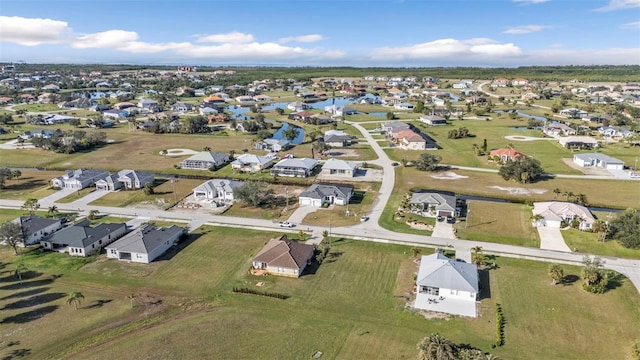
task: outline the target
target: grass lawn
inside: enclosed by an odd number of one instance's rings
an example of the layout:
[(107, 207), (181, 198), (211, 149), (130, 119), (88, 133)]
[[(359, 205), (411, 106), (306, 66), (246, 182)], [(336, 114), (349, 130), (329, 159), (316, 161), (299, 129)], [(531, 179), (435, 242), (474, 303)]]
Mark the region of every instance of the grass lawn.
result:
[(604, 256), (609, 256), (627, 258), (640, 259), (640, 249), (629, 249), (624, 247), (614, 240), (608, 240), (605, 242), (599, 241), (599, 234), (595, 233), (580, 231), (576, 229), (569, 229), (561, 231), (566, 244), (572, 249), (577, 249), (578, 252), (596, 254)]
[(531, 210), (526, 205), (473, 200), (467, 203), (470, 210), (467, 222), (457, 223), (455, 227), (460, 238), (471, 240), (491, 242), (522, 246), (539, 247), (539, 237), (537, 231), (533, 227), (530, 220)]
[[(0, 224), (13, 220), (21, 216), (25, 216), (29, 214), (23, 210), (19, 209), (6, 209), (2, 208), (1, 210), (0, 208)], [(41, 216), (46, 216), (46, 211), (39, 211), (35, 214)]]
[(192, 193), (193, 189), (202, 183), (202, 180), (190, 179), (179, 179), (172, 183), (170, 179), (166, 179), (158, 178), (154, 183), (154, 194), (146, 195), (143, 189), (131, 191), (125, 191), (111, 192), (90, 203), (90, 205), (105, 206), (124, 207), (136, 203), (152, 203), (165, 208), (187, 196)]
[(58, 111), (61, 109), (55, 104), (24, 104), (22, 105), (18, 105), (13, 108), (15, 110), (26, 110), (30, 112), (41, 112), (54, 111)]
[(51, 179), (63, 175), (63, 172), (55, 171), (50, 172), (30, 170), (22, 170), (22, 175), (17, 179), (13, 179), (6, 182), (5, 188), (0, 190), (0, 198), (15, 200), (26, 200), (31, 198), (41, 199), (58, 191), (51, 188), (50, 183)]
[[(578, 282), (565, 286), (551, 286), (546, 263), (497, 258), (498, 268), (490, 271), (490, 298), (482, 299), (479, 318), (426, 319), (412, 311), (404, 309), (404, 296), (412, 290), (412, 275), (417, 269), (407, 247), (339, 239), (335, 241), (329, 256), (321, 266), (298, 279), (269, 276), (252, 276), (247, 273), (251, 258), (275, 233), (225, 228), (203, 227), (177, 249), (172, 250), (152, 264), (133, 264), (104, 259), (104, 255), (88, 260), (69, 257), (63, 254), (30, 252), (21, 259), (32, 272), (21, 287), (8, 271), (0, 275), (0, 305), (3, 309), (5, 342), (20, 342), (12, 347), (0, 349), (0, 355), (6, 356), (12, 351), (22, 349), (35, 358), (147, 358), (161, 353), (168, 358), (307, 358), (319, 350), (328, 358), (412, 358), (416, 356), (415, 344), (424, 336), (437, 332), (457, 343), (465, 343), (507, 359), (583, 359), (624, 358), (632, 341), (640, 335), (640, 300), (635, 289), (625, 280), (618, 287), (602, 295), (586, 294)], [(502, 304), (507, 321), (504, 347), (488, 349), (495, 333), (493, 302)], [(289, 295), (287, 300), (230, 293), (234, 285)], [(86, 297), (77, 311), (63, 302), (71, 290), (81, 291)], [(1, 249), (0, 259), (9, 271), (20, 258), (12, 255), (8, 249)], [(131, 293), (137, 294), (132, 309), (126, 296)], [(565, 266), (565, 273), (576, 275), (579, 269)]]

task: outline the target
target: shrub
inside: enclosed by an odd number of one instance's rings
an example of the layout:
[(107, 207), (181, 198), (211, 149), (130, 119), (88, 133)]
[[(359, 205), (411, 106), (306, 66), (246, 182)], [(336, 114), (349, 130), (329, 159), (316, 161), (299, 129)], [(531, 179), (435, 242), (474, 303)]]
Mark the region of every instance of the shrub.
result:
[(255, 295), (275, 298), (283, 300), (285, 300), (289, 298), (289, 296), (278, 293), (277, 293), (262, 291), (253, 290), (248, 288), (242, 288), (234, 287), (232, 291), (234, 293), (238, 293)]
[(632, 347), (631, 355), (633, 360), (640, 360), (640, 340), (638, 340)]
[(496, 335), (495, 346), (503, 346), (504, 344), (504, 317), (502, 309), (500, 304), (496, 303), (495, 305), (496, 319)]

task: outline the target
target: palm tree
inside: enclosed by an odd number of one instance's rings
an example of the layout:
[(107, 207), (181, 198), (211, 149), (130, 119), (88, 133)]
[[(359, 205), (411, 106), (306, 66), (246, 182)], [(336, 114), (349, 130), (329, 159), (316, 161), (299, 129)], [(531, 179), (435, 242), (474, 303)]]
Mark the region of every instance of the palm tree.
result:
[(562, 282), (562, 280), (564, 277), (564, 273), (563, 268), (556, 264), (553, 264), (549, 266), (548, 274), (551, 276), (552, 280), (552, 285), (554, 285)]
[(563, 195), (566, 197), (567, 201), (571, 201), (574, 198), (575, 194), (573, 192), (569, 191), (565, 191)]
[(23, 263), (19, 263), (16, 268), (15, 273), (19, 280), (20, 285), (21, 284), (23, 283), (22, 274), (28, 270), (25, 264)]
[(479, 266), (483, 263), (484, 259), (484, 257), (482, 253), (482, 247), (480, 246), (476, 246), (472, 248), (471, 247), (472, 255), (472, 263), (478, 266)]
[(422, 340), (418, 345), (419, 354), (418, 358), (421, 360), (455, 360), (455, 345), (449, 340), (437, 333), (434, 333), (429, 336), (422, 339)]
[(79, 307), (77, 306), (81, 304), (81, 299), (84, 299), (84, 295), (81, 292), (77, 291), (73, 291), (68, 297), (66, 301), (67, 305), (73, 305), (75, 310)]
[(553, 188), (553, 191), (555, 195), (554, 200), (557, 200), (558, 195), (562, 193), (562, 192), (559, 188), (555, 188), (554, 190)]
[(94, 220), (98, 218), (99, 212), (98, 210), (94, 209), (90, 211), (88, 216), (89, 220)]
[(575, 194), (575, 198), (578, 203), (582, 205), (587, 205), (587, 198), (585, 194), (581, 193), (580, 193), (576, 195)]
[(152, 183), (147, 183), (146, 185), (145, 183), (143, 190), (145, 195), (149, 196), (150, 195), (154, 194), (154, 190), (153, 185)]
[(418, 256), (422, 251), (422, 249), (417, 247), (413, 247), (412, 250), (413, 255), (414, 257), (418, 257)]
[(47, 211), (48, 216), (53, 217), (59, 213), (59, 211), (56, 205), (53, 205), (48, 208), (48, 213)]
[(126, 296), (126, 298), (130, 300), (130, 305), (132, 309), (134, 306), (134, 304), (136, 296), (134, 293), (132, 293)]

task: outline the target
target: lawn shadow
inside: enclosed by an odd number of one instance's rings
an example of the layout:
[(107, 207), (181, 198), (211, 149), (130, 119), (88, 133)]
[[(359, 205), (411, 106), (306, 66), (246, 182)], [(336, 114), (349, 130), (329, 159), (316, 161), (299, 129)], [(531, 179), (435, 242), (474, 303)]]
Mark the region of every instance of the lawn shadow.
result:
[[(39, 277), (44, 274), (39, 272), (35, 271), (28, 270), (21, 273), (22, 281)], [(9, 275), (4, 277), (0, 278), (0, 282), (11, 282), (18, 281), (19, 279), (17, 275), (16, 276), (15, 271), (5, 271), (5, 273), (9, 273)]]
[(52, 277), (47, 279), (42, 279), (28, 282), (18, 283), (18, 282), (0, 287), (0, 290), (16, 290), (24, 288), (37, 287), (51, 284), (53, 281)]
[(609, 274), (609, 280), (607, 286), (607, 291), (613, 290), (622, 286), (624, 281), (627, 278), (621, 274), (617, 272), (610, 271)]
[(105, 304), (112, 302), (112, 300), (110, 299), (102, 300), (104, 299), (101, 299), (97, 300), (92, 304), (81, 308), (84, 309), (93, 309), (102, 307)]
[(345, 253), (343, 251), (333, 252), (330, 251), (327, 256), (327, 260), (323, 261), (325, 262), (328, 263), (332, 263), (336, 261), (340, 257)]
[(157, 258), (154, 262), (165, 261), (170, 260), (181, 251), (197, 240), (197, 239), (203, 235), (200, 233), (189, 233), (184, 239), (180, 241), (169, 249), (162, 255)]
[(2, 298), (0, 298), (0, 301), (14, 298), (18, 298), (36, 295), (49, 290), (51, 288), (47, 287), (41, 287), (43, 288), (38, 288), (24, 291), (11, 294), (6, 296)]
[(311, 275), (315, 275), (317, 271), (321, 265), (317, 260), (313, 259), (311, 263), (306, 266), (303, 272), (299, 277), (303, 277)]
[(28, 349), (25, 348), (21, 349), (17, 349), (12, 351), (8, 354), (2, 357), (2, 360), (9, 360), (27, 357), (27, 356), (31, 355), (31, 349)]
[(16, 301), (8, 304), (4, 306), (1, 310), (12, 310), (26, 308), (43, 304), (55, 301), (66, 296), (66, 294), (62, 293), (47, 293), (29, 297), (29, 298)]
[(571, 274), (570, 274), (563, 277), (561, 282), (563, 286), (571, 286), (580, 279), (579, 276)]
[(490, 271), (487, 269), (482, 269), (478, 271), (478, 276), (479, 288), (480, 292), (478, 296), (478, 300), (487, 299), (491, 298), (490, 277)]
[(25, 312), (12, 316), (7, 317), (3, 319), (0, 323), (8, 323), (21, 324), (25, 323), (42, 318), (44, 316), (58, 309), (60, 307), (57, 305), (50, 305)]

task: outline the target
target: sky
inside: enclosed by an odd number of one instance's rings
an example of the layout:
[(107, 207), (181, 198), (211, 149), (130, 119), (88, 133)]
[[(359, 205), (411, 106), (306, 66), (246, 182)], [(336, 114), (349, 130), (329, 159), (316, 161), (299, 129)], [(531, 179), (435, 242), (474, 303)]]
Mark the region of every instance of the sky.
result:
[(444, 66), (511, 67), (534, 65), (557, 65), (640, 64), (640, 0), (288, 0), (78, 0), (68, 1), (46, 0), (0, 0), (0, 62), (57, 63), (77, 63), (226, 66), (238, 65), (291, 66), (420, 67)]

